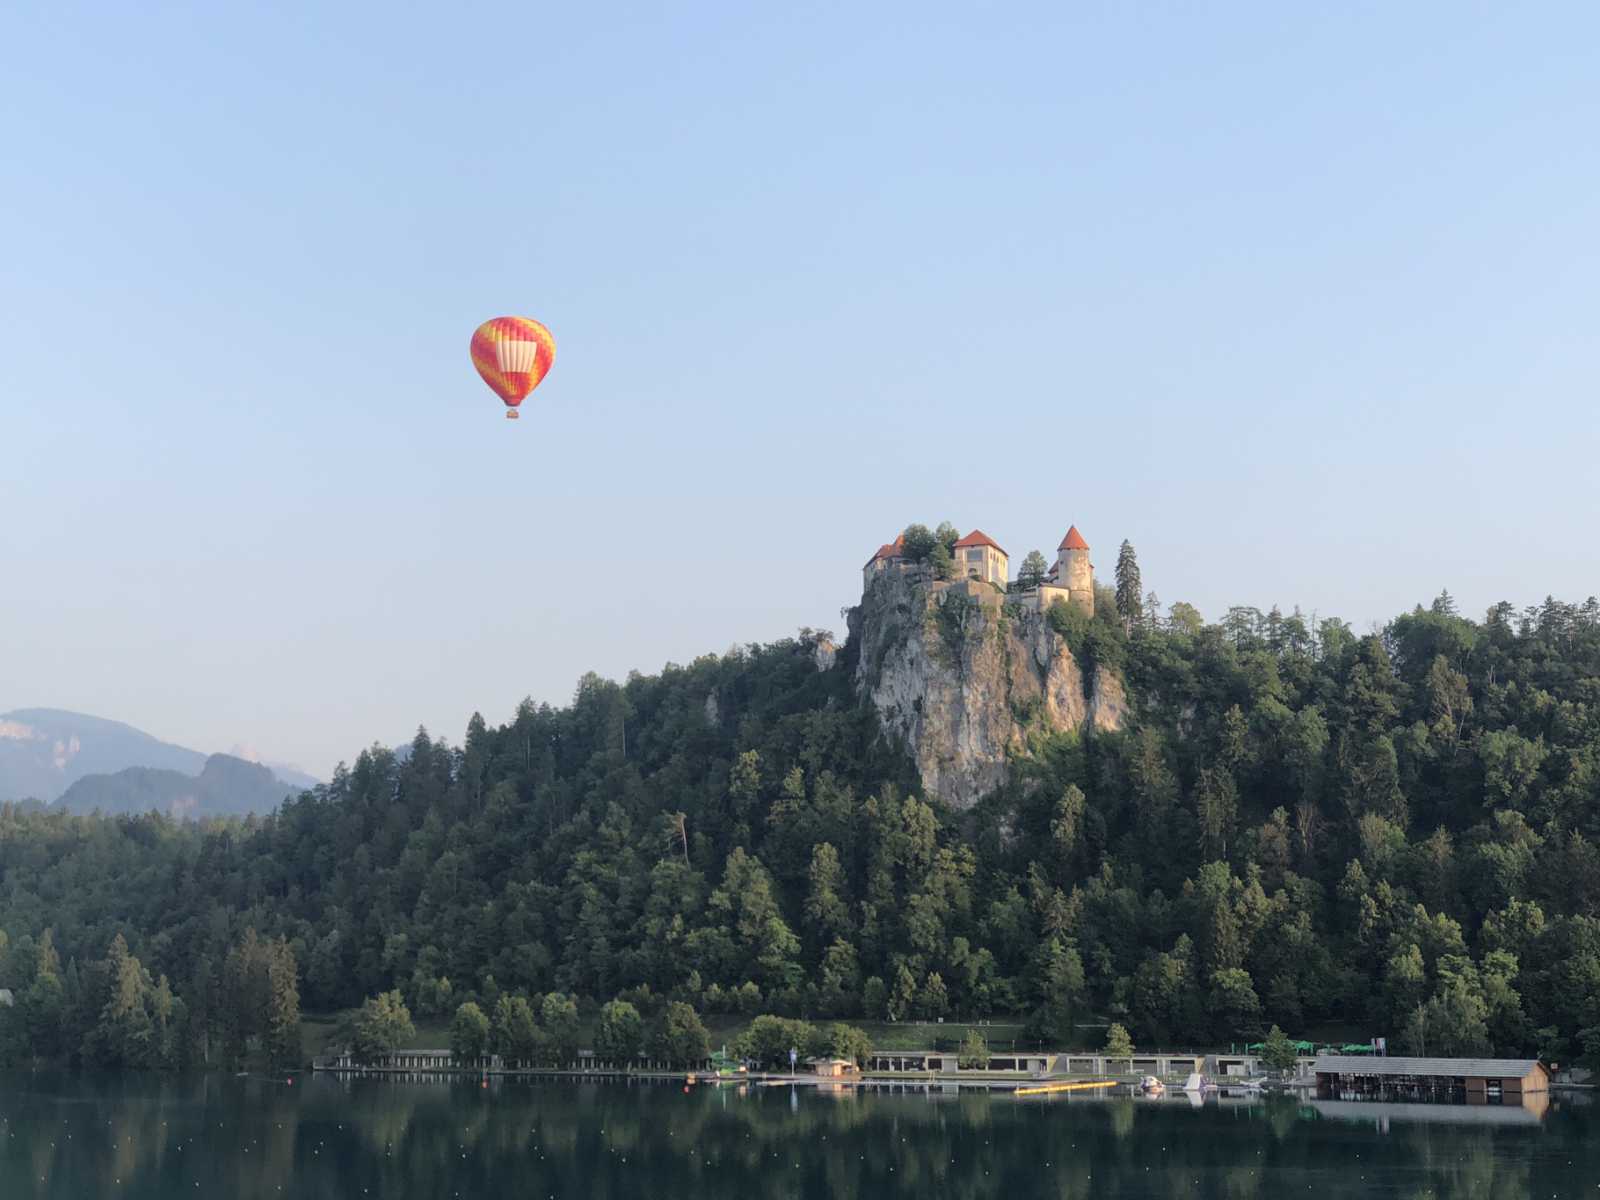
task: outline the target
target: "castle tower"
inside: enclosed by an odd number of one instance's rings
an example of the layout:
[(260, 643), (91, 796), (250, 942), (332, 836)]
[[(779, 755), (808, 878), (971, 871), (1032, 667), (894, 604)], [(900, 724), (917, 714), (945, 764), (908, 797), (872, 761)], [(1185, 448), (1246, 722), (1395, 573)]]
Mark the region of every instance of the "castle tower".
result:
[(1092, 617), (1094, 608), (1093, 566), (1089, 558), (1090, 547), (1074, 525), (1069, 528), (1058, 549), (1058, 557), (1055, 571), (1057, 586), (1067, 588), (1070, 601)]
[(995, 584), (1003, 589), (1008, 579), (1008, 556), (1000, 546), (980, 530), (975, 529), (954, 544), (955, 575), (957, 579), (971, 578)]

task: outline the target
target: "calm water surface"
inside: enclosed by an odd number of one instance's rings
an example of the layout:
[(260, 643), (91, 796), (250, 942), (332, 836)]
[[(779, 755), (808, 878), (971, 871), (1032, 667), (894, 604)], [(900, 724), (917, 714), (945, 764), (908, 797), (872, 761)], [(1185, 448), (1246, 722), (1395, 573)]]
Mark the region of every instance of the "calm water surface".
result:
[(399, 1083), (314, 1077), (293, 1082), (224, 1078), (84, 1077), (0, 1074), (0, 1197), (219, 1198), (582, 1198), (919, 1197), (1004, 1197), (1009, 1200), (1133, 1197), (1311, 1197), (1494, 1198), (1600, 1197), (1600, 1108), (1579, 1097), (1552, 1096), (1548, 1111), (1267, 1101), (1205, 1104), (1123, 1098), (1021, 1100), (1005, 1095), (826, 1094), (806, 1088), (694, 1089), (666, 1085), (504, 1081), (483, 1089), (477, 1082)]

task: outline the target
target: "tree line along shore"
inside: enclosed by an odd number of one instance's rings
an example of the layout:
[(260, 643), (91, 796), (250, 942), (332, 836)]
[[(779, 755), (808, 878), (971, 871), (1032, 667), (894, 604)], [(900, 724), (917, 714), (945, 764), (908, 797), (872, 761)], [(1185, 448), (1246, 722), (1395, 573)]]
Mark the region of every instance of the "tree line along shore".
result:
[(470, 1004), (494, 1032), (528, 1024), (557, 1039), (568, 1002), (586, 1023), (617, 1002), (633, 1008), (643, 1037), (679, 1004), (703, 1020), (810, 1017), (819, 1029), (859, 1021), (1011, 1020), (1032, 1044), (1069, 1046), (1087, 1019), (1121, 1023), (1139, 1045), (1222, 1044), (1337, 1024), (1425, 1054), (1537, 1054), (1563, 1063), (1600, 1057), (1600, 604), (1498, 605), (1473, 621), (1446, 594), (1363, 636), (1339, 621), (1239, 607), (1215, 622), (1125, 587), (1099, 597), (1093, 618), (1061, 623), (1077, 654), (1117, 673), (1130, 695), (1125, 729), (1039, 735), (995, 792), (963, 812), (925, 798), (911, 765), (856, 694), (851, 643), (826, 670), (815, 660), (812, 631), (614, 682), (586, 675), (564, 708), (526, 702), (500, 727), (473, 716), (459, 747), (420, 731), (401, 755), (376, 746), (267, 817), (184, 823), (156, 815), (105, 817), (0, 805), (0, 1062), (173, 1068), (302, 1058), (300, 1011), (355, 1012), (388, 995), (424, 1021), (451, 1022)]

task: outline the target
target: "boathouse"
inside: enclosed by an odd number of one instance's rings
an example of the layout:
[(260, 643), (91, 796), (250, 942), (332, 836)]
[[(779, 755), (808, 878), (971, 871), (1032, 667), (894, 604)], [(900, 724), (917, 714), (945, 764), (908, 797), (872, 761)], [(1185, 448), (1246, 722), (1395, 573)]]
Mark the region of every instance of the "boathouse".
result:
[(1319, 1096), (1328, 1097), (1399, 1090), (1465, 1091), (1469, 1100), (1497, 1093), (1504, 1097), (1546, 1092), (1549, 1086), (1549, 1072), (1537, 1059), (1463, 1059), (1349, 1056), (1319, 1056), (1313, 1065)]

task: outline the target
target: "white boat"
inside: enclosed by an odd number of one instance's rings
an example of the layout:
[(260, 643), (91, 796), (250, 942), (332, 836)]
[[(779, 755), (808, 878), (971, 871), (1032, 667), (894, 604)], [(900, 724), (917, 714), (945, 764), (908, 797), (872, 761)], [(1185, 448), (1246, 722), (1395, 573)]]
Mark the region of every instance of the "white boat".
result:
[(1160, 1079), (1152, 1075), (1145, 1075), (1140, 1082), (1140, 1090), (1145, 1094), (1159, 1096), (1165, 1092), (1165, 1086)]
[(1217, 1085), (1209, 1080), (1202, 1074), (1198, 1072), (1191, 1072), (1187, 1079), (1183, 1090), (1190, 1094), (1198, 1094), (1217, 1090)]

